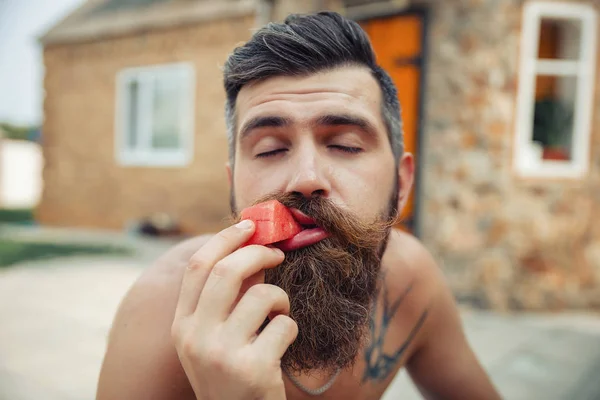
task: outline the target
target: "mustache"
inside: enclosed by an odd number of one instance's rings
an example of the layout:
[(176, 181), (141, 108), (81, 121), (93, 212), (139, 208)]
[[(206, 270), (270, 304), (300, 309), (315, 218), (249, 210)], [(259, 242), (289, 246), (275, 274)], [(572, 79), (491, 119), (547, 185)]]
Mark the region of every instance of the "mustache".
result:
[[(331, 200), (322, 196), (306, 197), (297, 193), (274, 192), (266, 195), (253, 202), (254, 205), (271, 200), (277, 200), (288, 208), (297, 209), (314, 220), (316, 225), (322, 228), (331, 235), (327, 240), (333, 241), (340, 246), (345, 246), (357, 250), (370, 249), (382, 242), (397, 221), (396, 216), (382, 213), (372, 220), (366, 222), (353, 213), (341, 207)], [(241, 219), (238, 212), (234, 216), (235, 223)]]

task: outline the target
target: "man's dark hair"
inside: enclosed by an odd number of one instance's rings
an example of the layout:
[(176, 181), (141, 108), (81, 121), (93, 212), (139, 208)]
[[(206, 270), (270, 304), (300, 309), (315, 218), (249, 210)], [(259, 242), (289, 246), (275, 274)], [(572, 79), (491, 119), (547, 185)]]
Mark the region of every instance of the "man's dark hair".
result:
[(403, 142), (400, 109), (396, 88), (390, 76), (377, 64), (375, 55), (368, 37), (360, 25), (334, 12), (321, 12), (313, 15), (291, 15), (282, 23), (270, 23), (256, 32), (246, 44), (235, 49), (228, 59), (224, 67), (224, 84), (227, 96), (226, 105), (226, 119), (229, 147), (229, 156), (232, 167), (235, 154), (235, 111), (237, 95), (246, 84), (278, 76), (303, 76), (346, 66), (363, 66), (369, 69), (381, 88), (382, 94), (382, 114), (394, 156), (397, 163), (403, 152)]

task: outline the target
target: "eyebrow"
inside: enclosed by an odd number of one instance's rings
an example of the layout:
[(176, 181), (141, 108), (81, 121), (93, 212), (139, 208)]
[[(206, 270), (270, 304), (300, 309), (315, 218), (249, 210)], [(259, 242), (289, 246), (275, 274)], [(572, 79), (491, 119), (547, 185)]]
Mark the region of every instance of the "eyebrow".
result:
[(249, 121), (241, 128), (240, 133), (240, 139), (250, 134), (253, 130), (261, 128), (270, 127), (276, 128), (288, 126), (292, 124), (292, 119), (278, 116), (260, 116), (253, 118)]
[(355, 115), (345, 114), (328, 114), (319, 117), (313, 122), (314, 126), (354, 126), (368, 133), (373, 134), (376, 132), (376, 128), (371, 122), (364, 118)]
[[(328, 126), (332, 127), (337, 126), (354, 126), (370, 134), (375, 134), (376, 128), (371, 122), (364, 118), (349, 114), (327, 114), (318, 117), (310, 122), (311, 126), (316, 127)], [(279, 116), (258, 116), (253, 118), (242, 126), (239, 135), (241, 139), (249, 135), (254, 130), (262, 128), (279, 128), (289, 126), (293, 124), (293, 119)]]

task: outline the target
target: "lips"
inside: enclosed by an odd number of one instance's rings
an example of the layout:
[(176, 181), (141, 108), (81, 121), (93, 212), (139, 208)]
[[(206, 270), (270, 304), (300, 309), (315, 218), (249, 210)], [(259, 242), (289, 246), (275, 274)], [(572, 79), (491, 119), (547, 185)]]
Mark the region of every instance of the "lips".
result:
[(316, 224), (316, 221), (299, 210), (291, 208), (290, 211), (296, 220), (303, 228), (303, 230), (291, 238), (283, 241), (277, 244), (277, 247), (283, 251), (291, 251), (312, 245), (330, 236), (330, 234)]

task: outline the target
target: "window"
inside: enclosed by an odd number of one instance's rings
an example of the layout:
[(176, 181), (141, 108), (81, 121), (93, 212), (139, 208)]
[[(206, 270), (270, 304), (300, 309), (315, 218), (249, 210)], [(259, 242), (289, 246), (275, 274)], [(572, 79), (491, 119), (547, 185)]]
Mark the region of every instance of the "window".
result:
[(193, 68), (187, 64), (166, 65), (128, 69), (121, 72), (117, 79), (117, 158), (122, 165), (141, 166), (183, 166), (191, 162), (193, 147), (194, 94), (195, 85)]
[(523, 177), (543, 177), (576, 178), (585, 175), (588, 170), (596, 53), (596, 12), (593, 7), (583, 4), (544, 2), (530, 2), (524, 7), (520, 65), (519, 89), (517, 103), (516, 133), (514, 165), (517, 172)]

